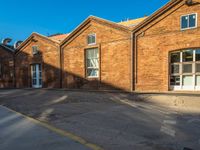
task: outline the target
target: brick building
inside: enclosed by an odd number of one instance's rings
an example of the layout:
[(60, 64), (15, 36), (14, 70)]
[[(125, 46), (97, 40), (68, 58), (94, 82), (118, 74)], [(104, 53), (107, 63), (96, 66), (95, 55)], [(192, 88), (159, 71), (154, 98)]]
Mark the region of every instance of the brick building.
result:
[(200, 11), (200, 0), (189, 1), (181, 0), (173, 0), (157, 11), (153, 15), (149, 17), (135, 28), (133, 29), (134, 39), (134, 57), (135, 55), (134, 69), (135, 77), (134, 75), (135, 87), (135, 91), (159, 91), (180, 90), (195, 91), (200, 90), (200, 26), (199, 28), (200, 21), (199, 17)]
[[(29, 37), (18, 47), (15, 55), (16, 63), (15, 69), (16, 73), (16, 87), (19, 88), (25, 88), (29, 87), (38, 88), (44, 87), (42, 88), (59, 88), (61, 83), (61, 79), (60, 77), (61, 73), (60, 66), (60, 49), (59, 47), (60, 39), (58, 36), (48, 37), (41, 35), (37, 33), (34, 33)], [(65, 37), (67, 36), (66, 34)]]
[(2, 44), (0, 44), (0, 88), (13, 88), (14, 86), (14, 49), (9, 46)]
[(16, 65), (16, 87), (21, 88), (26, 87), (41, 88), (39, 87), (50, 88), (57, 88), (59, 87), (73, 89), (118, 89), (126, 91), (166, 91), (175, 90), (200, 91), (200, 27), (199, 29), (200, 20), (198, 16), (200, 12), (200, 0), (190, 1), (192, 0), (172, 0), (150, 16), (133, 20), (128, 20), (120, 23), (116, 23), (96, 17), (90, 16), (73, 31), (69, 34), (59, 35), (47, 37), (34, 33), (19, 46), (15, 55)]
[(129, 28), (125, 26), (118, 24), (99, 18), (92, 16), (90, 16), (71, 33), (61, 44), (63, 68), (63, 88), (71, 88), (94, 89), (119, 89), (129, 91), (131, 90), (132, 73), (131, 72), (131, 49), (132, 43), (131, 36), (131, 32)]

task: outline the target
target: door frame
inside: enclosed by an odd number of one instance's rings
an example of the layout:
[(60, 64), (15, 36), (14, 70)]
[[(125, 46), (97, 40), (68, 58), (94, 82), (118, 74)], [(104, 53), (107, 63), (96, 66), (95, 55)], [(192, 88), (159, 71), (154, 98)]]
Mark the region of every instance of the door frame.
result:
[[(34, 88), (42, 88), (43, 86), (42, 77), (42, 64), (40, 63), (34, 63), (36, 64), (31, 64), (31, 87)], [(34, 70), (33, 72), (33, 66), (37, 67), (35, 68), (36, 76), (35, 80), (36, 78), (36, 85), (33, 84), (33, 78), (34, 80), (33, 74)], [(39, 64), (41, 67), (40, 68), (41, 70), (39, 70)], [(41, 79), (41, 85), (40, 83), (39, 79), (40, 81)], [(40, 71), (41, 73), (41, 78), (40, 75)]]

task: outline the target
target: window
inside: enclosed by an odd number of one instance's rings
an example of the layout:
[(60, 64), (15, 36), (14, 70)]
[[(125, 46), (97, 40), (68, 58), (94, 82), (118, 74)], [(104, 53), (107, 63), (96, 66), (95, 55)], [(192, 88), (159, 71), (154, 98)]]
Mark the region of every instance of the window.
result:
[(39, 51), (38, 46), (32, 46), (32, 54), (34, 55), (38, 54)]
[(198, 50), (196, 50), (196, 61), (200, 61), (200, 49)]
[(174, 86), (176, 85), (179, 86), (180, 84), (180, 76), (171, 76), (170, 80), (170, 84)]
[(176, 53), (172, 53), (171, 56), (171, 63), (175, 63), (180, 62), (180, 52), (174, 52)]
[(87, 41), (89, 46), (90, 45), (96, 44), (96, 34), (92, 34), (88, 35)]
[(200, 76), (196, 76), (196, 86), (200, 86)]
[(192, 73), (192, 64), (183, 64), (183, 73)]
[(179, 74), (180, 70), (179, 72), (180, 69), (179, 64), (173, 64), (175, 65), (171, 65), (171, 73), (174, 74)]
[(193, 60), (193, 50), (187, 50), (183, 51), (183, 62), (192, 62)]
[(196, 73), (200, 73), (200, 64), (196, 64)]
[(183, 86), (192, 86), (193, 84), (193, 76), (183, 76)]
[(196, 28), (197, 26), (197, 14), (191, 14), (187, 15), (181, 16), (181, 29), (183, 30), (187, 29)]
[(174, 85), (176, 90), (176, 88), (181, 89), (191, 89), (193, 86), (195, 89), (195, 86), (200, 86), (200, 49), (187, 49), (189, 50), (184, 50), (176, 52), (171, 53), (170, 56), (170, 85), (174, 87)]
[(87, 73), (87, 77), (98, 77), (99, 75), (99, 56), (98, 49), (96, 48), (92, 49), (87, 49), (86, 52), (86, 67), (87, 67), (86, 69)]

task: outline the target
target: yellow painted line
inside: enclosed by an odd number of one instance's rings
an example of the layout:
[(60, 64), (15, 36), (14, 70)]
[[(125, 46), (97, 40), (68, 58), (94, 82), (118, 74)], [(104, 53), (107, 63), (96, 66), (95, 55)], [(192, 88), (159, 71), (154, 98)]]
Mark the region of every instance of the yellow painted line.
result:
[(10, 111), (20, 115), (33, 122), (50, 130), (62, 136), (66, 137), (83, 145), (93, 150), (102, 150), (104, 149), (99, 146), (95, 144), (89, 142), (83, 139), (83, 138), (73, 134), (73, 133), (68, 132), (57, 128), (46, 123), (42, 122), (38, 120), (25, 115), (18, 112), (16, 112), (16, 111), (4, 106), (0, 105), (2, 107)]

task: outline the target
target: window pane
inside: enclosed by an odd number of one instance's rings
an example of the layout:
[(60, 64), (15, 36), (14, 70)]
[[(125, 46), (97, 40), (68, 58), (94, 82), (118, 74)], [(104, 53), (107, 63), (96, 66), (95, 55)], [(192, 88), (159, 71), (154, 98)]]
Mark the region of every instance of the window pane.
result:
[(175, 85), (179, 86), (180, 84), (180, 76), (171, 76), (170, 79), (170, 85), (175, 86)]
[(87, 75), (90, 77), (97, 77), (98, 75), (98, 70), (96, 69), (87, 69)]
[(200, 86), (200, 76), (196, 76), (196, 86)]
[(98, 49), (94, 48), (96, 49), (88, 49), (86, 52), (86, 59), (87, 63), (86, 61), (87, 67), (87, 76), (92, 77), (97, 77), (98, 75), (99, 70), (98, 72), (99, 64), (99, 58)]
[(38, 84), (36, 83), (36, 79), (33, 79), (33, 85), (34, 85)]
[(171, 63), (181, 62), (180, 61), (180, 52), (175, 52), (177, 53), (172, 53), (171, 56)]
[(196, 50), (196, 61), (200, 61), (200, 50)]
[(192, 64), (183, 64), (183, 73), (192, 73)]
[(196, 14), (191, 14), (193, 15), (189, 15), (189, 27), (195, 27), (196, 25)]
[(174, 74), (178, 74), (179, 72), (179, 64), (177, 65), (171, 65), (171, 73)]
[(42, 85), (42, 79), (39, 79), (39, 85)]
[(196, 72), (199, 73), (200, 73), (200, 64), (196, 64)]
[(183, 62), (189, 62), (193, 61), (193, 50), (185, 50), (187, 51), (183, 51)]
[(193, 84), (193, 76), (183, 76), (183, 86), (192, 86)]
[(183, 29), (188, 28), (188, 18), (189, 20), (188, 16), (182, 16), (181, 21), (181, 28)]
[(96, 36), (94, 35), (88, 35), (88, 44), (95, 44), (96, 42)]

